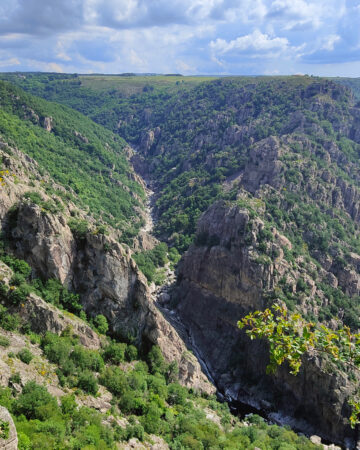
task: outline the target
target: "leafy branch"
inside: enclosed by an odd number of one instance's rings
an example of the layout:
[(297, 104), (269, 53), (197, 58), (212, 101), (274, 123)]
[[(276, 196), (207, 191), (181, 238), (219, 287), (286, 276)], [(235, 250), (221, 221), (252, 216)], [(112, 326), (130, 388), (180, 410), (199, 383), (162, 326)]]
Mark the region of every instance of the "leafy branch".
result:
[[(237, 323), (240, 329), (247, 327), (246, 332), (252, 340), (264, 338), (269, 342), (270, 350), (270, 361), (267, 367), (267, 373), (274, 373), (278, 367), (286, 361), (289, 365), (291, 374), (297, 375), (302, 363), (302, 356), (306, 353), (326, 353), (334, 363), (340, 361), (358, 370), (360, 369), (360, 333), (355, 334), (351, 333), (350, 328), (345, 326), (335, 331), (330, 329), (323, 325), (317, 327), (314, 323), (305, 321), (299, 314), (291, 313), (282, 305), (276, 304), (264, 311), (254, 311), (243, 318)], [(352, 409), (352, 413), (349, 420), (352, 427), (360, 422), (360, 401), (352, 397), (348, 402)]]

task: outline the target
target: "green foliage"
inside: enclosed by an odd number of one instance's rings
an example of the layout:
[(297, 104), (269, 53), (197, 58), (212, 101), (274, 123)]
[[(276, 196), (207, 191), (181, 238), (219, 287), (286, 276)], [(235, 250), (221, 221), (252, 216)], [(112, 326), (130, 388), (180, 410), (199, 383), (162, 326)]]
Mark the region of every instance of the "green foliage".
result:
[(33, 381), (27, 382), (18, 398), (15, 401), (13, 407), (14, 412), (18, 415), (23, 414), (28, 419), (33, 419), (46, 420), (48, 412), (52, 415), (57, 413), (58, 409), (58, 406), (55, 398), (50, 395), (45, 387), (37, 384)]
[(0, 345), (1, 347), (5, 347), (5, 348), (10, 346), (10, 342), (9, 339), (4, 336), (0, 336)]
[(17, 306), (25, 302), (27, 298), (31, 291), (31, 289), (28, 284), (24, 283), (17, 287), (15, 289), (14, 286), (10, 287), (10, 293), (8, 296), (8, 301), (13, 305)]
[(112, 341), (105, 347), (102, 355), (105, 361), (117, 365), (125, 361), (125, 353), (127, 349), (127, 345), (123, 343), (119, 343), (115, 341)]
[(151, 373), (155, 374), (156, 373), (164, 373), (165, 367), (165, 361), (161, 351), (159, 347), (155, 345), (154, 345), (149, 352), (147, 356), (147, 358), (151, 372)]
[(19, 448), (24, 450), (52, 448), (67, 448), (75, 450), (84, 448), (101, 449), (114, 449), (114, 436), (110, 428), (102, 423), (103, 416), (95, 411), (85, 407), (78, 408), (73, 394), (66, 395), (61, 398), (61, 408), (59, 407), (55, 398), (47, 392), (46, 388), (29, 381), (24, 387), (22, 392), (17, 399), (11, 398), (10, 390), (0, 392), (0, 404), (6, 406), (15, 416), (15, 420), (19, 441)]
[(61, 383), (72, 387), (76, 386), (88, 393), (95, 395), (98, 388), (96, 380), (91, 372), (99, 372), (104, 367), (104, 363), (100, 354), (94, 350), (90, 350), (76, 344), (76, 339), (64, 336), (64, 337), (50, 333), (46, 333), (41, 343), (45, 356), (52, 362), (59, 366), (57, 373)]
[[(134, 209), (135, 206), (139, 207), (144, 196), (142, 188), (131, 176), (131, 171), (123, 150), (126, 143), (111, 133), (75, 111), (60, 105), (50, 103), (25, 93), (20, 89), (7, 83), (0, 82), (0, 132), (5, 139), (36, 159), (41, 169), (45, 169), (56, 181), (77, 194), (70, 197), (81, 207), (89, 207), (92, 214), (98, 217), (124, 232), (124, 236), (132, 237), (141, 226)], [(37, 193), (28, 193), (28, 198), (38, 204), (46, 211), (56, 213), (61, 210), (61, 205), (51, 201), (45, 202)], [(52, 129), (49, 133), (43, 127), (44, 117), (52, 117)]]
[(54, 214), (60, 213), (64, 211), (64, 208), (62, 204), (59, 200), (55, 200), (51, 199), (45, 201), (39, 193), (34, 191), (32, 191), (24, 194), (24, 198), (29, 200), (33, 203), (41, 207), (42, 211), (48, 212)]
[(30, 364), (34, 356), (33, 355), (28, 348), (24, 348), (20, 350), (17, 355), (20, 360), (26, 364)]
[(0, 419), (0, 439), (5, 440), (7, 440), (9, 437), (10, 429), (9, 422)]
[(11, 314), (7, 312), (7, 308), (5, 306), (1, 305), (0, 306), (0, 327), (7, 331), (13, 331), (17, 330), (20, 326), (21, 324), (21, 320), (18, 314)]
[(79, 295), (68, 291), (60, 282), (59, 280), (53, 279), (49, 279), (45, 282), (39, 279), (34, 279), (31, 284), (36, 293), (40, 296), (46, 301), (53, 304), (58, 307), (63, 308), (75, 314), (79, 315), (82, 310), (82, 307), (79, 299)]
[(93, 374), (89, 371), (85, 371), (79, 374), (77, 386), (85, 392), (90, 393), (88, 394), (96, 395), (96, 394), (98, 390), (98, 385), (96, 379)]
[[(154, 249), (141, 252), (133, 255), (134, 259), (142, 272), (143, 272), (149, 282), (157, 281), (156, 276), (157, 268), (162, 267), (168, 262), (167, 255), (168, 248), (166, 244), (162, 242), (155, 246)], [(160, 282), (155, 284), (161, 284)], [(172, 254), (174, 255), (174, 250)]]
[[(279, 305), (273, 305), (272, 310), (258, 311), (249, 314), (238, 322), (239, 328), (249, 327), (246, 331), (251, 339), (264, 338), (269, 342), (270, 354), (270, 362), (267, 368), (267, 372), (273, 372), (286, 361), (292, 374), (297, 376), (302, 363), (302, 358), (305, 353), (321, 352), (328, 355), (333, 362), (341, 362), (354, 367), (360, 370), (360, 333), (352, 334), (349, 327), (344, 327), (334, 331), (322, 325), (318, 327), (313, 323), (307, 322), (298, 314), (289, 314), (286, 308)], [(352, 428), (360, 421), (360, 400), (350, 399), (349, 404), (353, 407), (350, 421)]]
[(68, 222), (68, 226), (69, 226), (72, 232), (77, 239), (85, 239), (86, 235), (89, 231), (89, 226), (87, 221), (82, 219), (77, 219), (71, 218)]
[(106, 334), (109, 328), (109, 326), (106, 317), (102, 315), (97, 315), (94, 319), (94, 324), (97, 330), (100, 334)]
[(25, 278), (29, 277), (31, 273), (31, 267), (23, 260), (22, 260), (15, 258), (8, 254), (4, 254), (3, 252), (0, 252), (0, 259), (13, 270), (16, 274), (20, 274), (21, 275)]

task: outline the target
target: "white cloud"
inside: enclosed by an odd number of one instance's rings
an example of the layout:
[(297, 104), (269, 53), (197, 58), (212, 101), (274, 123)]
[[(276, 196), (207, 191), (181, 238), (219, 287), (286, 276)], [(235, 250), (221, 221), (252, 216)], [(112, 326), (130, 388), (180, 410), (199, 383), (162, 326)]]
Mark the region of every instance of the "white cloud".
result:
[(332, 35), (326, 36), (324, 39), (323, 45), (322, 45), (321, 49), (327, 50), (330, 51), (334, 50), (334, 45), (341, 40), (341, 37), (339, 35), (333, 34)]
[(289, 46), (289, 42), (287, 38), (276, 37), (272, 38), (268, 35), (262, 33), (256, 29), (250, 34), (242, 36), (230, 41), (219, 38), (210, 42), (210, 48), (217, 53), (222, 54), (233, 52), (239, 53), (248, 52), (255, 52), (255, 54), (265, 54), (270, 51), (275, 51), (279, 52), (286, 50)]

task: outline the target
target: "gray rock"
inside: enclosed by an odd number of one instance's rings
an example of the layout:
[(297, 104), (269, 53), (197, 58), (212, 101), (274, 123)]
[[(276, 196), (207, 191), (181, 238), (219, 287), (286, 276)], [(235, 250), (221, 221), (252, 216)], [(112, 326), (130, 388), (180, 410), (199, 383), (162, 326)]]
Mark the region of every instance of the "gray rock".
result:
[(8, 410), (4, 407), (0, 406), (0, 421), (3, 421), (9, 425), (9, 429), (8, 438), (2, 440), (0, 436), (0, 448), (6, 450), (17, 450), (18, 446), (18, 438), (14, 422)]

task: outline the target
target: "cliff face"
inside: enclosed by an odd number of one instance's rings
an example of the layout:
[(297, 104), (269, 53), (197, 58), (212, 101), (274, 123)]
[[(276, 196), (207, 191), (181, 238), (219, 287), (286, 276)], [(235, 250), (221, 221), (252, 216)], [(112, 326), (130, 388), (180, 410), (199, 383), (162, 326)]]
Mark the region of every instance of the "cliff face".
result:
[[(263, 310), (268, 304), (267, 293), (275, 291), (282, 277), (296, 278), (300, 275), (284, 257), (284, 251), (291, 246), (290, 242), (275, 229), (271, 230), (275, 238), (271, 244), (277, 251), (275, 260), (264, 263), (257, 247), (264, 224), (259, 218), (251, 219), (247, 210), (236, 205), (228, 205), (224, 202), (217, 202), (203, 215), (198, 225), (196, 244), (192, 246), (184, 256), (179, 267), (179, 279), (177, 312), (187, 328), (221, 391), (234, 399), (252, 404), (263, 410), (271, 417), (292, 416), (291, 423), (304, 431), (317, 433), (335, 442), (344, 442), (347, 438), (355, 439), (355, 434), (348, 424), (350, 410), (347, 404), (348, 397), (355, 391), (356, 384), (348, 379), (348, 375), (333, 368), (323, 359), (315, 355), (306, 358), (298, 376), (290, 375), (286, 367), (281, 367), (274, 376), (267, 376), (268, 350), (267, 343), (251, 341), (237, 326), (237, 321), (249, 312), (258, 309)], [(309, 282), (306, 273), (302, 269), (302, 276)], [(304, 302), (304, 313), (310, 305)], [(322, 277), (327, 277), (326, 271), (320, 272)], [(315, 294), (315, 289), (310, 296)]]
[[(173, 327), (168, 323), (154, 304), (144, 276), (139, 271), (131, 256), (131, 251), (122, 247), (113, 237), (99, 234), (94, 229), (80, 236), (74, 236), (67, 223), (70, 217), (70, 208), (74, 210), (73, 205), (64, 206), (62, 214), (53, 214), (23, 197), (25, 192), (38, 190), (45, 200), (48, 196), (38, 183), (35, 187), (28, 183), (27, 169), (31, 168), (32, 178), (36, 175), (36, 163), (27, 158), (19, 151), (12, 149), (16, 159), (4, 154), (4, 159), (9, 175), (5, 179), (5, 183), (0, 211), (0, 221), (16, 255), (29, 263), (33, 269), (33, 274), (45, 279), (52, 278), (58, 279), (70, 289), (79, 292), (84, 309), (91, 315), (102, 314), (106, 316), (113, 332), (127, 338), (131, 338), (139, 345), (158, 344), (167, 360), (178, 362), (181, 380), (184, 385), (212, 393), (215, 389), (207, 380), (195, 358), (189, 356), (185, 345)], [(42, 311), (43, 315), (48, 316), (49, 311)], [(16, 173), (16, 181), (11, 175)], [(27, 306), (31, 314), (30, 302)]]

